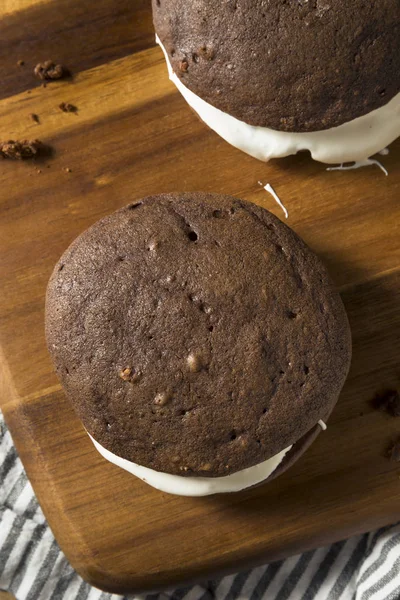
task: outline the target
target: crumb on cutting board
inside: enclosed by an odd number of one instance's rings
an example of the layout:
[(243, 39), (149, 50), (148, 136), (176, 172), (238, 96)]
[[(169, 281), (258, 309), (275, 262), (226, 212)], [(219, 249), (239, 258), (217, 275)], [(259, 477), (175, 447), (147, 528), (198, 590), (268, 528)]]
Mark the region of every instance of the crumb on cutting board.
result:
[(34, 74), (41, 80), (55, 80), (60, 79), (65, 77), (69, 74), (67, 69), (61, 64), (57, 64), (50, 60), (48, 60), (37, 64), (34, 70)]
[(45, 148), (41, 141), (36, 139), (37, 140), (24, 140), (20, 141), (10, 140), (4, 142), (0, 142), (0, 156), (5, 159), (19, 160), (30, 159), (39, 155)]
[(78, 110), (78, 108), (74, 105), (70, 103), (66, 102), (61, 102), (59, 106), (59, 108), (62, 112), (69, 113), (76, 113)]
[(400, 438), (398, 438), (398, 439), (390, 444), (387, 450), (386, 455), (389, 460), (396, 462), (400, 462)]
[(376, 394), (372, 401), (372, 405), (376, 410), (380, 410), (385, 412), (394, 417), (400, 417), (400, 396), (398, 391), (393, 389), (389, 389), (382, 392)]

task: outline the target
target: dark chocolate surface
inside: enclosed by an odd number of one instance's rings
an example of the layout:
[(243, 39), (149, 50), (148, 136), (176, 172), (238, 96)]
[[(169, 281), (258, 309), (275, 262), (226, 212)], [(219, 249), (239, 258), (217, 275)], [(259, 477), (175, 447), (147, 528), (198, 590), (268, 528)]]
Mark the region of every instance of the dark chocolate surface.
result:
[(47, 342), (59, 376), (67, 394), (90, 434), (109, 451), (148, 468), (181, 475), (222, 476), (259, 463), (299, 440), (331, 412), (348, 371), (351, 351), (350, 333), (344, 307), (320, 261), (293, 231), (263, 208), (231, 197), (199, 193), (153, 196), (126, 207), (96, 223), (73, 242), (56, 266), (48, 286), (46, 313)]

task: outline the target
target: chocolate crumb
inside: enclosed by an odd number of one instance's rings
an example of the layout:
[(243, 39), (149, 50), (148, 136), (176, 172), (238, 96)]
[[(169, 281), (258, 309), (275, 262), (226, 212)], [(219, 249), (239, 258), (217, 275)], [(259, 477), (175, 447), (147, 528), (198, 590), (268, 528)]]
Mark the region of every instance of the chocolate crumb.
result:
[(136, 383), (140, 380), (142, 376), (142, 372), (138, 370), (137, 372), (134, 368), (127, 367), (119, 371), (119, 375), (124, 381), (128, 381), (132, 383)]
[(159, 242), (156, 240), (151, 240), (148, 246), (148, 250), (151, 251), (156, 251), (159, 246)]
[(242, 448), (247, 448), (249, 444), (248, 439), (246, 437), (242, 436), (240, 436), (239, 441)]
[(119, 372), (119, 376), (125, 381), (129, 381), (131, 377), (132, 371), (132, 369), (128, 367), (123, 369)]
[(210, 471), (212, 467), (213, 466), (209, 463), (206, 463), (202, 465), (199, 468), (199, 470), (204, 471)]
[(44, 147), (42, 143), (38, 140), (28, 140), (18, 141), (11, 140), (4, 142), (0, 142), (0, 156), (5, 159), (19, 160), (30, 159), (38, 156)]
[(70, 103), (62, 102), (61, 104), (60, 102), (59, 109), (62, 111), (68, 113), (76, 113), (78, 109), (77, 108), (76, 106)]
[(393, 442), (392, 442), (387, 451), (387, 457), (392, 461), (396, 462), (400, 462), (400, 438)]
[(36, 170), (37, 174), (38, 174), (42, 173), (41, 169), (38, 169)]
[(17, 65), (20, 66), (20, 67), (25, 65), (25, 61), (23, 60), (18, 60)]
[(39, 79), (44, 80), (56, 80), (65, 77), (68, 73), (65, 67), (60, 64), (55, 64), (52, 60), (47, 60), (42, 63), (38, 63), (34, 69), (34, 73)]
[(31, 113), (30, 116), (31, 120), (35, 122), (35, 123), (39, 123), (40, 122), (39, 120), (39, 116), (37, 114), (33, 113)]
[(154, 404), (158, 405), (159, 406), (165, 406), (168, 402), (170, 399), (170, 395), (165, 392), (160, 392), (162, 393), (157, 393), (154, 399)]
[(202, 367), (202, 363), (201, 358), (197, 355), (193, 353), (190, 353), (187, 358), (187, 363), (188, 367), (191, 372), (196, 372), (200, 371)]
[(197, 352), (191, 352), (187, 357), (186, 361), (188, 369), (193, 373), (198, 372), (202, 370), (207, 370), (208, 366), (208, 357), (203, 354), (205, 353)]
[(64, 167), (65, 172), (70, 173), (73, 171), (68, 167), (66, 167), (65, 169)]
[(374, 397), (372, 401), (372, 405), (375, 409), (387, 412), (390, 416), (395, 417), (400, 417), (400, 396), (397, 390), (390, 389), (378, 394)]

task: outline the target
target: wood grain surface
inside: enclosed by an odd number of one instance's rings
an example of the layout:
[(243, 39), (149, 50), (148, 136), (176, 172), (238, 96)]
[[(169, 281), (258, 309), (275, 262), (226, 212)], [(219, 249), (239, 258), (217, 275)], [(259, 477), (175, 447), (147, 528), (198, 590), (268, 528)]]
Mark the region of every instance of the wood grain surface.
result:
[[(227, 145), (197, 119), (169, 81), (160, 49), (155, 48), (148, 1), (142, 0), (47, 0), (8, 0), (0, 6), (0, 139), (39, 138), (52, 148), (52, 155), (35, 162), (0, 162), (0, 402), (22, 460), (53, 531), (73, 566), (90, 582), (105, 589), (120, 592), (157, 589), (269, 561), (399, 520), (400, 466), (384, 457), (388, 445), (400, 432), (399, 421), (372, 409), (370, 402), (376, 391), (399, 386), (400, 322), (400, 142), (393, 143), (388, 156), (380, 157), (390, 173), (387, 178), (376, 167), (344, 172), (327, 172), (324, 165), (311, 161), (307, 153), (265, 165)], [(62, 392), (46, 351), (43, 326), (45, 286), (54, 264), (70, 242), (94, 221), (135, 199), (159, 192), (200, 189), (235, 195), (265, 206), (283, 219), (283, 213), (257, 181), (272, 184), (289, 210), (288, 224), (323, 258), (343, 296), (351, 323), (354, 346), (352, 369), (328, 428), (292, 469), (270, 484), (236, 495), (186, 499), (160, 493), (103, 460), (95, 451)], [(32, 73), (36, 62), (52, 58), (71, 68), (72, 78), (42, 87)], [(57, 108), (62, 101), (78, 106), (78, 114), (65, 114)], [(39, 115), (39, 123), (32, 122), (31, 113)]]

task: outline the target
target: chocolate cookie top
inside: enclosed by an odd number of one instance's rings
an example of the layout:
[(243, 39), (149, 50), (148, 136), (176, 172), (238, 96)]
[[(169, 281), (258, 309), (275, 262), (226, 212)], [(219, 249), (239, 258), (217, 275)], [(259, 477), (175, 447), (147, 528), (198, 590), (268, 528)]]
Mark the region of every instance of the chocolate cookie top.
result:
[(99, 221), (75, 240), (56, 265), (47, 290), (46, 327), (48, 346), (66, 392), (90, 434), (108, 450), (131, 461), (155, 470), (183, 475), (223, 476), (264, 461), (292, 444), (328, 416), (335, 403), (347, 373), (350, 360), (350, 334), (344, 308), (321, 263), (295, 233), (265, 209), (231, 197), (201, 193), (187, 193), (151, 197), (138, 201)]
[(155, 29), (168, 54), (173, 69), (189, 89), (215, 107), (249, 124), (285, 131), (300, 132), (320, 130), (335, 127), (380, 107), (400, 92), (400, 0), (382, 0), (375, 2), (360, 0), (227, 0), (216, 2), (212, 0), (152, 0)]

